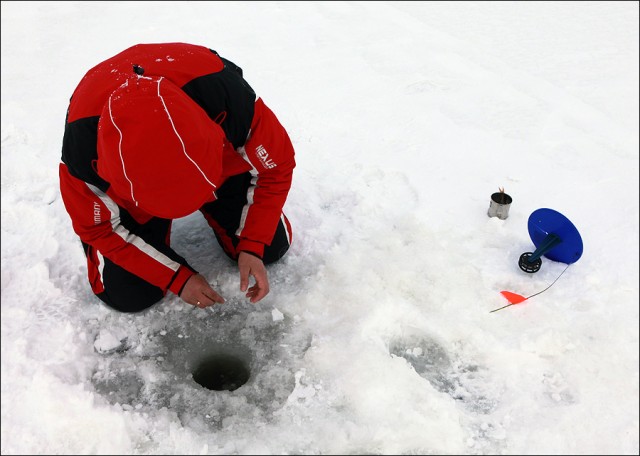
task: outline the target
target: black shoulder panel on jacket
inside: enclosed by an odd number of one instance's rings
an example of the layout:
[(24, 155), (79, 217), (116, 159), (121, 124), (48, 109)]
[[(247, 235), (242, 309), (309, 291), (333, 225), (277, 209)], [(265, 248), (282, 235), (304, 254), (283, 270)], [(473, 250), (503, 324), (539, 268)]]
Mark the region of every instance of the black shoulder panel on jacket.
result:
[(93, 161), (97, 159), (97, 143), (96, 141), (99, 116), (82, 118), (66, 124), (63, 138), (62, 155), (62, 160), (67, 166), (71, 175), (95, 186), (106, 192), (109, 186), (107, 182), (98, 176), (92, 165)]
[(244, 145), (250, 130), (253, 118), (256, 95), (254, 91), (242, 76), (242, 70), (236, 65), (221, 57), (226, 67), (221, 71), (196, 78), (184, 85), (182, 89), (205, 110), (211, 119), (219, 123), (234, 148), (238, 148)]

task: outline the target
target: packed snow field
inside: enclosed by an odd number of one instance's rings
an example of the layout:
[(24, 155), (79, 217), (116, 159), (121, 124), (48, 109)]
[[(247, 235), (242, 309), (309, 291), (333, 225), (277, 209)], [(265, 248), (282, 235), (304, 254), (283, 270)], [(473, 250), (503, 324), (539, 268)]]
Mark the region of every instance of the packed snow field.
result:
[[(1, 454), (639, 454), (639, 442), (638, 43), (638, 2), (11, 2), (2, 2), (2, 228)], [(66, 109), (72, 92), (88, 68), (134, 44), (171, 41), (206, 45), (241, 66), (248, 81), (286, 127), (296, 149), (297, 168), (285, 212), (294, 226), (293, 245), (284, 260), (268, 267), (272, 291), (263, 301), (251, 305), (240, 291), (236, 266), (225, 256), (203, 218), (197, 213), (175, 221), (171, 244), (225, 296), (227, 303), (207, 309), (191, 307), (172, 294), (144, 313), (122, 315), (105, 307), (89, 290), (84, 255), (59, 195), (58, 168)], [(549, 286), (568, 265), (545, 258), (539, 272), (529, 275), (518, 268), (519, 255), (535, 249), (526, 227), (529, 215), (538, 208), (552, 208), (569, 218), (581, 235), (585, 252), (544, 294), (494, 313), (489, 312), (508, 303), (499, 291), (507, 290), (529, 296)], [(229, 370), (241, 373), (247, 382), (232, 390), (209, 390), (194, 381), (201, 362), (214, 358), (238, 361)], [(490, 197), (501, 186), (513, 199), (507, 220), (487, 216)]]

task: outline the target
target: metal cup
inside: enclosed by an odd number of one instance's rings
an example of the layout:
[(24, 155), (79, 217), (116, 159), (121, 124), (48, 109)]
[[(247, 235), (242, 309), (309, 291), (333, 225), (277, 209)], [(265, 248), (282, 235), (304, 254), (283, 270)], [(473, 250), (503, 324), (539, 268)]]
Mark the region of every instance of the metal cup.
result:
[(488, 211), (488, 217), (497, 217), (503, 220), (507, 219), (510, 207), (512, 200), (511, 196), (503, 192), (496, 192), (491, 195), (491, 199), (490, 204)]

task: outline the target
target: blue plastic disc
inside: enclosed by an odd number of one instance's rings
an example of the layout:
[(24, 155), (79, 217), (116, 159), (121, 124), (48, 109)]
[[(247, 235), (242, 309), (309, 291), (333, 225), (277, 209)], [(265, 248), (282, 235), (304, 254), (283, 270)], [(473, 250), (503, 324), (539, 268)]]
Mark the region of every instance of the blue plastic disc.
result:
[(577, 229), (570, 220), (560, 213), (554, 210), (546, 208), (542, 208), (534, 211), (530, 216), (528, 220), (528, 229), (530, 237), (537, 249), (549, 234), (554, 234), (560, 238), (561, 242), (543, 255), (553, 261), (561, 262), (567, 264), (571, 264), (577, 261), (582, 256), (583, 250), (583, 244), (582, 239)]

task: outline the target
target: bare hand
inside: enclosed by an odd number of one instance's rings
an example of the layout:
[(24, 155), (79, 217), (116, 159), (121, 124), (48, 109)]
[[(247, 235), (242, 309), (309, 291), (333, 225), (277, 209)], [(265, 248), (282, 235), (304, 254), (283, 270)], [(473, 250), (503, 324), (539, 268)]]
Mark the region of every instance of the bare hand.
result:
[[(262, 260), (255, 256), (241, 251), (238, 258), (238, 264), (240, 275), (240, 290), (246, 293), (246, 297), (249, 298), (251, 303), (256, 303), (266, 296), (269, 292), (269, 284), (266, 269)], [(248, 288), (249, 284), (249, 276), (253, 276), (255, 280), (255, 284)]]
[(187, 281), (180, 295), (181, 299), (188, 303), (201, 308), (205, 308), (213, 305), (217, 303), (223, 303), (225, 302), (224, 298), (217, 293), (210, 285), (206, 279), (200, 274), (193, 274)]

